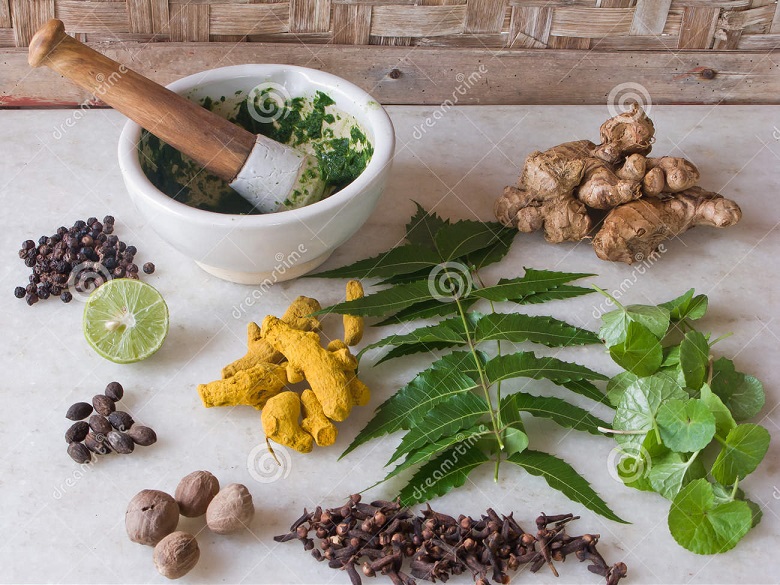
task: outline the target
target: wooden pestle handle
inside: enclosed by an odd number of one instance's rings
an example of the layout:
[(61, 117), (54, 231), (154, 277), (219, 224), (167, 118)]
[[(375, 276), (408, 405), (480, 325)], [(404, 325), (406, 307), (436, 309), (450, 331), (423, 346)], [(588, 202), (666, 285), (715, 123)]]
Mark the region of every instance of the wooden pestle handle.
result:
[(230, 183), (242, 168), (255, 144), (255, 135), (99, 53), (66, 34), (62, 21), (53, 18), (37, 31), (30, 43), (28, 62), (33, 67), (45, 65), (71, 80), (175, 148), (184, 153), (221, 178)]

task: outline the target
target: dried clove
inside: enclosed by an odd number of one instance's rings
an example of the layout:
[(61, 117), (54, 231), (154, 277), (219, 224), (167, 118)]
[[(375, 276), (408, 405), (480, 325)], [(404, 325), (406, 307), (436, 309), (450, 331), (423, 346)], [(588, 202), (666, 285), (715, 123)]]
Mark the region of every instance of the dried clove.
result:
[[(566, 525), (578, 518), (571, 514), (551, 515), (542, 514), (536, 519), (537, 533), (526, 533), (514, 519), (513, 515), (501, 516), (490, 508), (478, 519), (462, 515), (457, 518), (433, 511), (429, 506), (418, 517), (397, 502), (378, 500), (369, 504), (361, 503), (360, 495), (352, 495), (344, 506), (330, 509), (306, 512), (292, 524), (289, 533), (274, 537), (278, 543), (299, 539), (317, 561), (327, 561), (329, 567), (347, 572), (352, 585), (362, 584), (360, 573), (369, 578), (383, 573), (395, 585), (416, 585), (415, 578), (433, 582), (469, 572), (477, 585), (486, 585), (490, 582), (505, 584), (511, 580), (508, 571), (515, 571), (525, 564), (533, 573), (547, 565), (554, 575), (558, 575), (555, 563), (564, 561), (567, 556), (573, 554), (581, 561), (588, 561), (588, 570), (605, 578), (606, 585), (615, 585), (628, 574), (625, 563), (609, 566), (596, 549), (600, 535), (589, 534), (573, 537), (566, 534)], [(402, 571), (405, 557), (409, 559), (410, 576)], [(317, 538), (316, 542), (307, 536), (312, 530)]]

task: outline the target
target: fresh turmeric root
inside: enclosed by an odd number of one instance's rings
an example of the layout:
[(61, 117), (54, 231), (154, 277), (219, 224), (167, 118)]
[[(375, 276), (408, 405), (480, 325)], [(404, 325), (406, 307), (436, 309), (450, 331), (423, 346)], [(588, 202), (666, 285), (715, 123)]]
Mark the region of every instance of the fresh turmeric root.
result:
[[(358, 316), (343, 314), (344, 343), (348, 346), (352, 346), (356, 345), (361, 341), (364, 331), (364, 320), (362, 316)], [(346, 286), (346, 300), (349, 301), (361, 298), (365, 295), (361, 282), (357, 280), (349, 280)]]
[(337, 437), (338, 431), (334, 424), (326, 417), (319, 401), (313, 391), (307, 389), (302, 392), (301, 397), (304, 413), (301, 427), (312, 436), (317, 445), (321, 447), (328, 446), (334, 444)]
[(313, 437), (300, 426), (298, 422), (301, 414), (301, 400), (296, 393), (288, 390), (275, 396), (268, 401), (261, 415), (261, 422), (267, 438), (302, 453), (311, 452), (313, 445)]
[(205, 384), (198, 385), (198, 392), (205, 407), (245, 405), (260, 409), (264, 407), (268, 400), (282, 391), (287, 383), (286, 367), (282, 365), (269, 363), (261, 363), (239, 372), (227, 379), (221, 379)]
[(696, 225), (730, 226), (739, 221), (741, 214), (736, 203), (696, 187), (701, 174), (694, 164), (682, 158), (670, 157), (648, 158), (656, 129), (643, 110), (636, 103), (631, 110), (609, 119), (600, 127), (601, 145), (583, 140), (558, 145), (543, 152), (533, 152), (527, 158), (516, 186), (507, 186), (495, 205), (496, 218), (503, 224), (523, 232), (542, 230), (548, 242), (578, 241), (590, 237), (600, 210), (610, 211), (593, 241), (595, 251), (601, 259), (630, 263), (650, 256), (662, 241), (679, 234)]
[[(241, 371), (262, 363), (281, 363), (285, 357), (262, 338), (260, 327), (255, 322), (250, 322), (247, 327), (247, 354), (222, 369), (222, 378), (227, 379)], [(316, 331), (320, 329), (320, 323), (318, 319), (307, 316), (321, 309), (320, 303), (316, 299), (300, 296), (293, 301), (284, 314), (281, 319), (292, 327), (304, 331)]]
[(707, 191), (698, 187), (692, 187), (665, 199), (651, 198), (642, 199), (613, 209), (604, 220), (603, 226), (593, 240), (593, 246), (599, 259), (624, 262), (630, 264), (650, 256), (664, 240), (678, 235), (697, 225), (705, 225), (715, 227), (727, 227), (735, 224), (741, 219), (741, 210), (737, 204), (719, 194)]

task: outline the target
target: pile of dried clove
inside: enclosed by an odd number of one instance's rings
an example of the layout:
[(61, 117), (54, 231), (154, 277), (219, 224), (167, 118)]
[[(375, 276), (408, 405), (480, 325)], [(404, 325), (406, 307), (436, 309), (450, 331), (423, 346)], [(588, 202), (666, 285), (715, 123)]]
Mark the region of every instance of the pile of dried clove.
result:
[[(415, 585), (415, 578), (435, 582), (437, 578), (445, 582), (450, 576), (471, 572), (476, 585), (488, 585), (488, 573), (494, 583), (506, 584), (511, 580), (507, 572), (528, 564), (532, 573), (547, 565), (557, 577), (554, 561), (563, 561), (572, 553), (581, 561), (589, 561), (588, 571), (605, 577), (607, 585), (616, 585), (628, 572), (623, 562), (609, 566), (595, 548), (600, 535), (587, 534), (573, 538), (565, 532), (566, 524), (577, 518), (570, 514), (554, 516), (541, 515), (536, 520), (537, 534), (526, 533), (512, 516), (500, 516), (491, 508), (478, 520), (462, 515), (456, 519), (428, 508), (418, 517), (398, 502), (375, 501), (370, 504), (361, 503), (361, 495), (351, 495), (348, 503), (340, 508), (323, 510), (319, 507), (312, 513), (306, 512), (291, 526), (290, 533), (273, 538), (279, 543), (299, 539), (318, 561), (327, 560), (330, 568), (346, 570), (353, 585), (363, 583), (356, 567), (363, 558), (362, 573), (370, 578), (380, 573), (389, 577), (394, 585)], [(410, 576), (402, 571), (403, 560), (410, 558)], [(315, 539), (309, 536), (313, 531), (320, 548), (315, 548)]]

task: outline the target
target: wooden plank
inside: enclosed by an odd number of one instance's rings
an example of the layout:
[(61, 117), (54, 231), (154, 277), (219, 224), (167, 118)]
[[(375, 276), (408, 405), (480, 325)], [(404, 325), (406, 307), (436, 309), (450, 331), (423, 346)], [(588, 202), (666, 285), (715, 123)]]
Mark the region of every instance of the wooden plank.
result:
[[(780, 104), (780, 53), (748, 53), (703, 51), (613, 52), (591, 51), (585, 60), (580, 52), (545, 50), (430, 49), (418, 47), (411, 53), (405, 47), (317, 46), (317, 59), (313, 60), (311, 48), (293, 44), (195, 44), (161, 43), (138, 45), (117, 43), (97, 48), (109, 56), (162, 83), (168, 83), (183, 76), (211, 68), (230, 51), (230, 64), (255, 63), (261, 54), (264, 61), (304, 65), (334, 72), (369, 91), (380, 101), (387, 104), (438, 104), (452, 96), (452, 71), (472, 71), (483, 62), (488, 70), (460, 101), (464, 104), (601, 104), (616, 85), (628, 79), (652, 89), (653, 103), (731, 103)], [(0, 49), (0, 61), (5, 65), (0, 81), (0, 104), (10, 106), (26, 100), (38, 103), (78, 104), (89, 96), (47, 68), (29, 69), (26, 49)], [(706, 68), (715, 72), (713, 79), (706, 79), (700, 74)], [(400, 70), (395, 79), (387, 76), (392, 69)]]
[(512, 16), (510, 26), (510, 37), (509, 46), (513, 48), (547, 48), (552, 20), (552, 9), (548, 7), (527, 7), (513, 6), (511, 10)]
[(774, 34), (775, 33), (780, 33), (780, 1), (776, 6), (776, 7), (772, 22), (769, 32)]
[(739, 50), (756, 51), (772, 51), (780, 49), (780, 33), (776, 34), (748, 35), (741, 35), (738, 47)]
[(635, 8), (586, 8), (572, 7), (570, 8), (557, 8), (553, 10), (553, 14), (550, 34), (556, 36), (586, 38), (599, 38), (609, 36), (628, 36), (631, 29)]
[(711, 47), (718, 19), (720, 12), (720, 8), (698, 7), (686, 7), (684, 10), (680, 34), (678, 44), (678, 48), (683, 49), (706, 49)]
[(377, 6), (373, 8), (371, 30), (371, 36), (396, 37), (422, 37), (455, 34), (463, 32), (466, 7), (462, 5), (450, 6)]
[(168, 0), (126, 0), (130, 26), (130, 32), (141, 34), (163, 34), (167, 35), (169, 32), (169, 7)]
[(14, 31), (9, 28), (2, 28), (0, 31), (0, 47), (11, 47), (15, 46), (15, 42)]
[(638, 0), (637, 2), (633, 20), (630, 29), (629, 34), (633, 36), (654, 35), (661, 35), (664, 31), (672, 0)]
[(127, 5), (123, 2), (112, 1), (108, 2), (100, 2), (76, 0), (57, 0), (55, 4), (55, 17), (63, 21), (68, 32), (109, 34), (113, 32), (118, 33), (126, 33), (131, 31)]
[(506, 4), (505, 0), (468, 0), (465, 22), (465, 32), (472, 33), (497, 33), (501, 32), (506, 11)]
[(26, 47), (34, 34), (44, 23), (53, 18), (55, 13), (54, 0), (12, 0), (11, 5), (11, 12), (13, 19), (14, 32), (16, 45), (18, 47)]
[(234, 5), (230, 4), (213, 4), (210, 9), (209, 20), (209, 33), (213, 35), (255, 35), (287, 32), (289, 28), (289, 3), (282, 3)]
[(325, 32), (329, 30), (330, 26), (330, 16), (331, 0), (290, 0), (289, 25), (291, 32)]
[(172, 41), (194, 42), (207, 42), (209, 39), (209, 15), (210, 5), (187, 1), (188, 3), (169, 3), (170, 19), (169, 18), (170, 33), (170, 37)]
[(413, 44), (422, 47), (450, 47), (454, 49), (468, 48), (483, 49), (502, 49), (506, 47), (509, 38), (508, 33), (497, 33), (493, 34), (472, 34), (467, 36), (463, 35), (442, 36), (430, 37), (423, 37), (415, 39)]
[(580, 51), (586, 51), (590, 49), (591, 45), (591, 39), (584, 37), (560, 36), (550, 34), (548, 42), (549, 49), (560, 49)]
[(332, 16), (333, 34), (333, 43), (337, 44), (360, 45), (367, 45), (370, 41), (370, 33), (372, 10), (371, 6), (350, 4), (334, 4)]
[(9, 0), (0, 0), (0, 29), (10, 29), (12, 26), (10, 7)]

